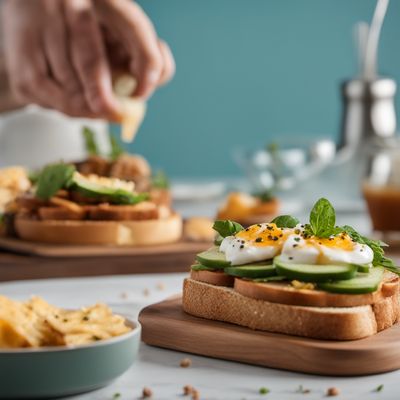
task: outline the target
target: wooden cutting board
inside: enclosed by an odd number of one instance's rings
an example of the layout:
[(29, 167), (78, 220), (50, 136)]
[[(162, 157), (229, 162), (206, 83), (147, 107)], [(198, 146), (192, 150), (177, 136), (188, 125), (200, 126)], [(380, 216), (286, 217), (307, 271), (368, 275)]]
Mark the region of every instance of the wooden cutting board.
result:
[(116, 256), (145, 256), (155, 254), (165, 255), (184, 254), (195, 254), (212, 245), (210, 243), (200, 242), (179, 241), (175, 243), (160, 245), (136, 247), (128, 246), (113, 246), (89, 245), (85, 246), (73, 245), (64, 245), (50, 244), (35, 242), (24, 241), (16, 238), (0, 237), (0, 248), (6, 250), (18, 253), (46, 257), (71, 257)]
[(70, 277), (128, 274), (187, 272), (197, 253), (209, 247), (211, 243), (179, 242), (169, 245), (142, 247), (90, 246), (66, 246), (27, 242), (20, 240), (0, 237), (0, 277), (0, 281)]
[(317, 340), (253, 330), (227, 323), (203, 319), (184, 313), (181, 306), (181, 297), (176, 297), (147, 307), (140, 313), (139, 320), (142, 325), (142, 340), (150, 345), (222, 359), (287, 370), (321, 375), (344, 376), (366, 375), (387, 372), (400, 368), (400, 324), (365, 339), (341, 342)]

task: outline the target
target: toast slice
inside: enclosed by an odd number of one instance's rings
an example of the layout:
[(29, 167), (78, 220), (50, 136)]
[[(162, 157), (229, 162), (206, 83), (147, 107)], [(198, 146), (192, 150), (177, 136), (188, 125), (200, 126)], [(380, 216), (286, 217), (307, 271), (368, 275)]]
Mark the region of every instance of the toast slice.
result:
[(350, 307), (318, 307), (302, 306), (274, 303), (245, 296), (228, 287), (216, 286), (186, 278), (184, 282), (182, 303), (184, 311), (192, 315), (208, 319), (227, 322), (258, 330), (328, 340), (356, 340), (372, 335), (391, 326), (398, 321), (400, 313), (400, 305), (398, 292), (391, 296), (379, 299), (373, 304)]

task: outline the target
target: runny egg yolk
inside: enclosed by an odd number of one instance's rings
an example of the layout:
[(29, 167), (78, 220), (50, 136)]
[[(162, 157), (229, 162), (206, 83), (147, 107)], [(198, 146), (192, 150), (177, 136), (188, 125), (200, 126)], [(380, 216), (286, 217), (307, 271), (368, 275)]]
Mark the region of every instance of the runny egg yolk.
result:
[(348, 234), (343, 233), (336, 236), (325, 238), (319, 238), (313, 237), (305, 240), (305, 246), (324, 246), (335, 249), (339, 249), (345, 251), (351, 251), (355, 248), (355, 244)]
[(285, 233), (283, 229), (277, 227), (275, 223), (269, 223), (267, 224), (259, 224), (253, 225), (237, 233), (235, 236), (237, 239), (241, 239), (247, 242), (251, 242), (252, 246), (260, 247), (269, 246), (276, 246), (281, 244), (290, 232)]

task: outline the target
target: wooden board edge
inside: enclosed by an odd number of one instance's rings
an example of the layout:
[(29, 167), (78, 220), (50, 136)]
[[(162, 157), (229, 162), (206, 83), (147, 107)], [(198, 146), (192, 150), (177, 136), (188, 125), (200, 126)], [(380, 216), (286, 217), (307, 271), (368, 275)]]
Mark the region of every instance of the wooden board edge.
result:
[[(284, 370), (317, 375), (332, 376), (362, 376), (382, 373), (400, 369), (400, 349), (397, 351), (397, 343), (390, 343), (375, 349), (370, 347), (374, 337), (348, 342), (335, 342), (304, 338), (253, 330), (223, 322), (206, 320), (186, 314), (181, 308), (181, 298), (175, 298), (151, 305), (143, 309), (138, 317), (142, 327), (142, 341), (148, 345), (195, 354), (208, 357)], [(360, 349), (353, 348), (350, 344), (369, 340), (369, 346), (364, 346)], [(227, 351), (225, 347), (227, 335), (230, 343), (237, 343), (236, 347)], [(243, 341), (243, 335), (247, 336), (251, 335), (250, 348), (247, 342)], [(400, 339), (400, 329), (396, 329), (396, 342)], [(212, 329), (212, 342), (207, 336), (207, 332)], [(266, 342), (272, 342), (272, 346), (266, 346)], [(240, 351), (245, 347), (247, 352)], [(169, 335), (164, 335), (167, 329)], [(184, 321), (185, 328), (181, 329)]]
[(76, 246), (70, 245), (66, 246), (24, 241), (14, 238), (0, 237), (0, 249), (20, 254), (51, 258), (83, 257), (104, 256), (110, 257), (121, 256), (132, 256), (145, 257), (156, 253), (160, 255), (189, 254), (194, 254), (201, 251), (210, 246), (210, 243), (199, 242), (181, 241), (167, 245), (133, 247), (99, 246)]

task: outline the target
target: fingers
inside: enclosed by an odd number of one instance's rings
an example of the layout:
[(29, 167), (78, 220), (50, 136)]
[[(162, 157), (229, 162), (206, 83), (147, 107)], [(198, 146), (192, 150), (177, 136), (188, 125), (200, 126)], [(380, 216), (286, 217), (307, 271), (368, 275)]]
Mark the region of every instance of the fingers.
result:
[[(33, 17), (34, 9), (24, 8), (19, 8), (22, 3), (18, 2), (7, 2), (2, 15), (4, 42), (4, 51), (6, 60), (6, 64), (11, 88), (17, 99), (25, 103), (35, 103), (46, 107), (51, 102), (59, 108), (63, 107), (63, 98), (61, 90), (48, 78), (46, 61), (41, 43), (40, 33), (38, 27), (34, 24), (28, 24), (28, 17)], [(49, 89), (49, 93), (45, 92)]]
[(68, 38), (66, 25), (61, 2), (52, 0), (45, 0), (45, 6), (43, 11), (46, 15), (46, 24), (43, 29), (43, 44), (48, 64), (50, 74), (63, 91), (65, 107), (62, 111), (70, 115), (90, 115), (92, 112), (84, 96), (83, 90), (69, 57)]
[(101, 115), (110, 119), (120, 119), (119, 106), (112, 91), (111, 76), (110, 69), (108, 65), (102, 38), (100, 29), (97, 22), (89, 0), (63, 0), (64, 8), (67, 22), (68, 32), (70, 39), (70, 52), (73, 65), (76, 70), (82, 86), (86, 100), (91, 110), (96, 114)]
[(173, 55), (168, 45), (164, 41), (160, 40), (159, 43), (159, 47), (160, 51), (163, 61), (163, 67), (159, 80), (158, 85), (163, 85), (167, 83), (167, 82), (171, 80), (175, 73), (176, 67)]
[(130, 69), (132, 73), (138, 81), (138, 85), (135, 92), (135, 96), (149, 97), (156, 88), (163, 72), (163, 57), (160, 50), (156, 33), (154, 28), (150, 20), (138, 4), (124, 0), (115, 0), (111, 2), (107, 0), (98, 0), (96, 3), (96, 9), (101, 20), (107, 29), (116, 33), (119, 40), (123, 43), (130, 60)]

